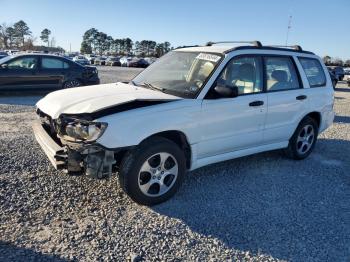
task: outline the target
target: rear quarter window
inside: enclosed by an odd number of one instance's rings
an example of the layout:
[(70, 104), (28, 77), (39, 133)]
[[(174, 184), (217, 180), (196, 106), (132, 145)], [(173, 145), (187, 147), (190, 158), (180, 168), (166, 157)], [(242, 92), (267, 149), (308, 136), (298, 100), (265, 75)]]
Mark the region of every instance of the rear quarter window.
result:
[(305, 58), (299, 57), (299, 60), (307, 77), (310, 87), (321, 87), (326, 85), (326, 77), (322, 66), (318, 59), (310, 58)]

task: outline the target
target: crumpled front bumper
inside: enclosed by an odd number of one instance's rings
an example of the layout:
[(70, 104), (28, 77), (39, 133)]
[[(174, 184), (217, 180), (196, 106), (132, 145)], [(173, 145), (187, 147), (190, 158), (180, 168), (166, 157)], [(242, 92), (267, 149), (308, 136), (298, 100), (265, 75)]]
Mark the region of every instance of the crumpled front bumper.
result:
[(66, 146), (62, 147), (51, 137), (40, 121), (35, 121), (32, 126), (36, 140), (39, 144), (56, 170), (62, 170), (68, 173), (79, 172), (85, 170), (86, 175), (96, 178), (100, 178), (110, 176), (112, 173), (112, 167), (116, 162), (114, 155), (118, 150), (115, 151), (111, 150), (107, 150), (96, 144), (86, 145), (73, 149)]
[(64, 147), (62, 147), (55, 142), (50, 136), (42, 125), (40, 121), (39, 120), (34, 122), (32, 126), (35, 137), (37, 141), (43, 150), (54, 167), (58, 170), (65, 169), (66, 167), (66, 163), (65, 159), (67, 158), (67, 154)]

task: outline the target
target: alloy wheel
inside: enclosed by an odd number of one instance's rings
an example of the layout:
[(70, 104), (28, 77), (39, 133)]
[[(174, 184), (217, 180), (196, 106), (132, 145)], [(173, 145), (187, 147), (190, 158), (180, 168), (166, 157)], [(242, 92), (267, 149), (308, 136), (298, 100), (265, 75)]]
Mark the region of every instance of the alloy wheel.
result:
[(81, 85), (79, 81), (77, 80), (71, 80), (65, 83), (65, 88), (70, 88), (77, 87)]
[(305, 125), (300, 131), (297, 138), (297, 152), (302, 155), (303, 154), (307, 153), (311, 148), (314, 142), (315, 138), (315, 133), (314, 129), (312, 125)]
[(174, 156), (168, 153), (164, 152), (160, 152), (151, 156), (145, 161), (141, 167), (138, 177), (138, 182), (139, 188), (143, 194), (152, 197), (157, 197), (162, 195), (168, 192), (174, 185), (178, 176), (179, 168), (178, 164)]

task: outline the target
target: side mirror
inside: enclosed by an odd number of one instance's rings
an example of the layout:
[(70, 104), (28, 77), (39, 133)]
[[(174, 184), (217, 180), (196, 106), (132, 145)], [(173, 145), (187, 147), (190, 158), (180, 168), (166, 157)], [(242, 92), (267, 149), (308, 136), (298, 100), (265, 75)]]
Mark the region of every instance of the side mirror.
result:
[(230, 87), (221, 83), (217, 83), (217, 84), (214, 88), (215, 92), (219, 94), (222, 97), (226, 98), (230, 98), (237, 97), (238, 95), (238, 87), (236, 86), (232, 86)]
[(8, 65), (6, 64), (2, 64), (1, 67), (3, 69), (8, 69)]

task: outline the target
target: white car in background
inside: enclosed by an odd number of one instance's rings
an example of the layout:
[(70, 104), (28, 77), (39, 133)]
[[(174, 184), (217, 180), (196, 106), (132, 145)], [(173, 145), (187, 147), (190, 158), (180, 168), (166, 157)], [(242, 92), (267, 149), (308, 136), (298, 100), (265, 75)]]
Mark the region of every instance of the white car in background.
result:
[(129, 83), (118, 83), (69, 89), (50, 93), (37, 103), (37, 113), (41, 121), (36, 122), (33, 127), (37, 140), (54, 166), (58, 169), (70, 172), (82, 172), (96, 178), (109, 176), (118, 171), (120, 185), (133, 200), (140, 204), (153, 205), (169, 199), (177, 190), (185, 177), (186, 171), (222, 161), (270, 150), (283, 149), (288, 157), (298, 160), (306, 158), (314, 149), (318, 135), (333, 123), (334, 90), (327, 69), (319, 57), (310, 52), (304, 51), (298, 46), (294, 49), (263, 46), (257, 40), (250, 45), (236, 46), (211, 43), (205, 46), (178, 49), (168, 53), (139, 74)]
[(344, 76), (343, 80), (344, 82), (345, 80), (350, 88), (350, 69), (348, 68), (344, 68)]
[(82, 55), (77, 55), (79, 56), (76, 56), (72, 59), (73, 61), (82, 65), (89, 65), (90, 63), (86, 58), (86, 57)]
[(120, 58), (120, 62), (122, 67), (129, 67), (129, 65), (133, 60), (135, 58), (131, 57), (127, 57), (125, 56)]

